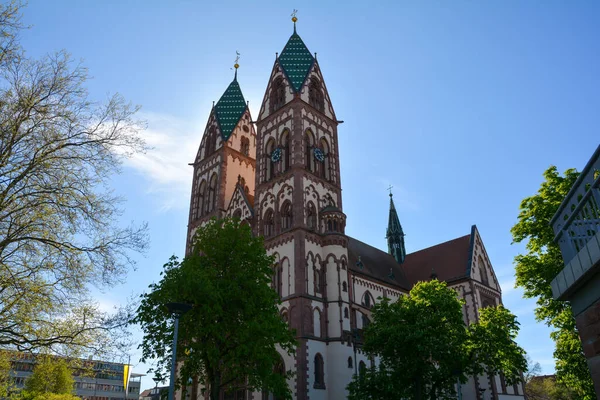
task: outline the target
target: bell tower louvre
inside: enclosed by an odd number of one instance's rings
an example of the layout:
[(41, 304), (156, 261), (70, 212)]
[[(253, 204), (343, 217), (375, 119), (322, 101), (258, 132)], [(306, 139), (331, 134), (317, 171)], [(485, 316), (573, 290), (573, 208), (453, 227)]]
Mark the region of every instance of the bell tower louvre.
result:
[[(276, 257), (271, 285), (281, 298), (280, 315), (296, 331), (298, 344), (295, 354), (281, 354), (281, 369), (295, 373), (288, 381), (294, 400), (334, 400), (347, 398), (346, 387), (357, 372), (378, 362), (362, 352), (363, 330), (370, 322), (372, 306), (383, 297), (393, 301), (408, 293), (416, 282), (432, 279), (432, 271), (464, 300), (464, 321), (467, 325), (479, 319), (479, 308), (501, 304), (501, 290), (478, 230), (474, 224), (467, 235), (408, 254), (405, 247), (404, 234), (391, 193), (386, 239), (389, 251), (384, 251), (346, 235), (346, 218), (342, 205), (337, 118), (316, 55), (311, 54), (296, 28), (297, 19), (294, 12), (292, 34), (273, 64), (257, 119), (254, 123), (237, 80), (237, 59), (234, 78), (210, 113), (204, 134), (195, 159), (188, 229), (188, 253), (196, 229), (213, 217), (234, 217), (251, 226), (255, 235), (263, 236), (266, 252)], [(523, 400), (523, 385), (507, 387), (499, 374), (471, 377), (461, 388), (463, 400), (476, 400), (485, 389), (494, 399), (504, 394)], [(273, 394), (249, 391), (234, 399), (257, 400), (274, 399)]]

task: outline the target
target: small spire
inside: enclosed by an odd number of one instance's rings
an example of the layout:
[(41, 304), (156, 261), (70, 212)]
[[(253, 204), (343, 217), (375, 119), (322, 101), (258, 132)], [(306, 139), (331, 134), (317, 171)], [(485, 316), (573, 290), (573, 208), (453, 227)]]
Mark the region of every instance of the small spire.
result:
[(294, 9), (292, 15), (291, 13), (293, 24), (294, 22), (294, 34), (296, 34), (296, 23), (298, 19), (296, 16), (298, 10)]
[(390, 190), (390, 204), (388, 226), (386, 232), (386, 238), (388, 242), (388, 253), (394, 257), (399, 264), (403, 263), (405, 259), (406, 253), (404, 241), (404, 233), (398, 217), (398, 215), (394, 205), (392, 192), (391, 191), (392, 187), (391, 184), (388, 190)]

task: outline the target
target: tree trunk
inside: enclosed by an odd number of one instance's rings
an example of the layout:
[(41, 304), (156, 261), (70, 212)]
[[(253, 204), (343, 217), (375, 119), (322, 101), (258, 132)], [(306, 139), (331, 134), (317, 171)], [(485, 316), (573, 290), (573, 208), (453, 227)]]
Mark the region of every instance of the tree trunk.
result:
[(191, 398), (191, 399), (196, 400), (197, 400), (198, 392), (198, 377), (196, 376), (195, 375), (192, 379)]
[(221, 380), (221, 376), (220, 371), (215, 371), (213, 377), (211, 381), (210, 394), (210, 400), (219, 400), (220, 390)]

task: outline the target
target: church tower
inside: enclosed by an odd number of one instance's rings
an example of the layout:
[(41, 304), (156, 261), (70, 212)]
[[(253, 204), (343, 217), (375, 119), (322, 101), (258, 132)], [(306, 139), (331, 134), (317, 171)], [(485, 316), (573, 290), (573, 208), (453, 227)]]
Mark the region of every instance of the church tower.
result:
[(396, 260), (400, 264), (404, 262), (406, 255), (404, 240), (404, 233), (397, 214), (393, 200), (393, 196), (390, 191), (390, 206), (388, 226), (386, 233), (386, 237), (388, 244), (388, 253), (392, 255)]
[[(254, 183), (256, 163), (256, 135), (252, 122), (251, 115), (237, 79), (237, 71), (239, 66), (236, 58), (234, 78), (211, 111), (197, 155), (192, 165), (194, 170), (191, 196), (186, 253), (191, 252), (191, 242), (196, 228), (206, 223), (210, 218), (223, 216), (235, 192), (240, 187), (248, 197), (254, 190)], [(243, 218), (251, 218), (248, 214)]]
[(254, 203), (255, 221), (255, 234), (264, 236), (267, 253), (276, 255), (277, 261), (273, 284), (283, 302), (281, 314), (296, 331), (299, 344), (294, 358), (284, 359), (285, 368), (295, 370), (296, 376), (289, 382), (294, 391), (294, 399), (344, 398), (344, 387), (339, 394), (332, 393), (334, 380), (350, 381), (351, 371), (342, 371), (343, 378), (338, 370), (342, 357), (345, 364), (349, 346), (343, 344), (345, 333), (350, 331), (347, 259), (347, 238), (344, 233), (346, 220), (342, 205), (337, 127), (339, 122), (336, 118), (316, 56), (311, 54), (296, 30), (297, 17), (293, 16), (294, 30), (280, 55), (275, 60), (257, 121), (256, 184)]

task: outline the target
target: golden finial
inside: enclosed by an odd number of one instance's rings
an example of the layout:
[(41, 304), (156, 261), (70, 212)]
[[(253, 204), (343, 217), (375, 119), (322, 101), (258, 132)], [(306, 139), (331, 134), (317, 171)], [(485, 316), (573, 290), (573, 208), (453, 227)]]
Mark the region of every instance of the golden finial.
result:
[(291, 13), (292, 19), (292, 20), (295, 24), (297, 22), (298, 18), (297, 19), (296, 15), (298, 11), (299, 10), (294, 9), (292, 15)]
[(240, 68), (239, 67), (239, 66), (238, 62), (240, 57), (240, 54), (237, 50), (236, 53), (236, 57), (234, 67), (236, 69)]

